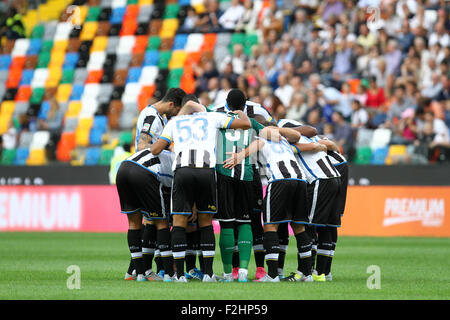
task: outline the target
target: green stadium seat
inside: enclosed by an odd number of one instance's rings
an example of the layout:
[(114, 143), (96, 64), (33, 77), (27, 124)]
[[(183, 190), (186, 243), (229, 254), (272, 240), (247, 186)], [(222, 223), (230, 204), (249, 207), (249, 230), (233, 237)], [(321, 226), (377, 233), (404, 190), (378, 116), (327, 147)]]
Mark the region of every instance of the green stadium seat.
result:
[(44, 52), (50, 52), (53, 47), (53, 41), (51, 40), (46, 40), (44, 41), (43, 41), (41, 49), (41, 53)]
[(114, 154), (114, 150), (112, 149), (102, 149), (101, 152), (99, 162), (98, 164), (101, 165), (109, 165)]
[(355, 159), (354, 160), (355, 164), (368, 164), (371, 162), (372, 152), (371, 148), (369, 147), (359, 147), (361, 148), (357, 148), (356, 153)]
[(30, 104), (39, 104), (43, 101), (42, 100), (45, 93), (45, 88), (34, 88), (32, 94), (30, 98)]
[(94, 6), (90, 7), (87, 15), (85, 21), (87, 22), (94, 21), (98, 21), (98, 17), (99, 17), (101, 11), (101, 7), (97, 6)]
[(166, 7), (164, 15), (164, 19), (168, 19), (177, 18), (179, 10), (180, 9), (179, 4), (175, 3), (170, 3), (172, 4), (167, 4)]
[(161, 38), (158, 36), (150, 36), (149, 39), (147, 47), (147, 49), (145, 50), (149, 51), (154, 50), (158, 50), (161, 43)]
[(132, 144), (133, 137), (133, 133), (128, 131), (124, 131), (120, 133), (119, 138), (119, 144)]
[(158, 67), (161, 69), (168, 69), (169, 63), (172, 55), (172, 51), (161, 51), (159, 55)]
[(71, 84), (73, 81), (75, 70), (73, 69), (65, 69), (64, 71), (63, 69), (62, 76), (60, 82), (62, 84)]
[(43, 24), (39, 24), (34, 27), (32, 32), (31, 34), (31, 38), (40, 39), (43, 37), (45, 30), (45, 26)]
[(38, 57), (38, 61), (36, 67), (37, 68), (46, 68), (50, 62), (51, 56), (50, 52), (41, 52)]
[(14, 160), (16, 155), (16, 149), (4, 149), (2, 152), (1, 160), (1, 164), (4, 165), (10, 165), (14, 164)]

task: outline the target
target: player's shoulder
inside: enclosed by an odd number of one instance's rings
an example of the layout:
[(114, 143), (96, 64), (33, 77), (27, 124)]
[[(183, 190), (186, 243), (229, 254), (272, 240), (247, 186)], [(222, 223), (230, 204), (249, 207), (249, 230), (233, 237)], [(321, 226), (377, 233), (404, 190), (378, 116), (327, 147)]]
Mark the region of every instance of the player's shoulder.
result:
[(277, 126), (281, 128), (292, 128), (299, 127), (303, 125), (301, 122), (295, 120), (289, 119), (281, 119), (277, 122)]

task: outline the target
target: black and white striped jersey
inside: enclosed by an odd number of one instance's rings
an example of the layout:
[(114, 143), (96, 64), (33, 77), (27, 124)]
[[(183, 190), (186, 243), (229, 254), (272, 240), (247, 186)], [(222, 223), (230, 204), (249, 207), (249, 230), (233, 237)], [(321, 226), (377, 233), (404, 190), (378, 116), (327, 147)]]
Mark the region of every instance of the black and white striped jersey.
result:
[[(348, 162), (347, 161), (343, 155), (338, 152), (329, 150), (331, 151), (326, 152), (331, 162), (334, 166), (338, 166)], [(311, 138), (314, 142), (317, 142), (321, 140), (328, 140), (328, 139), (324, 137), (315, 136)]]
[(125, 161), (130, 161), (137, 164), (146, 169), (152, 172), (159, 180), (160, 162), (161, 164), (159, 157), (157, 157), (153, 156), (150, 150), (150, 148), (147, 148), (137, 152), (126, 159)]
[(201, 113), (195, 113), (191, 115), (185, 115), (173, 117), (167, 124), (162, 133), (160, 138), (174, 144), (175, 159), (172, 167), (174, 171), (178, 168), (182, 167), (205, 168), (214, 168), (216, 164), (216, 151), (217, 129), (228, 129), (234, 118), (230, 117), (223, 113), (215, 112), (203, 112)]
[(172, 186), (173, 174), (173, 163), (175, 158), (175, 154), (172, 152), (168, 150), (163, 150), (158, 156), (161, 162), (160, 167), (159, 175), (160, 179), (162, 185), (166, 187), (170, 187)]
[[(260, 104), (247, 100), (243, 111), (248, 117), (253, 118), (257, 115), (264, 117), (264, 119), (268, 122), (272, 122), (273, 118), (267, 109), (265, 108)], [(211, 110), (218, 112), (232, 112), (232, 111), (228, 106), (226, 102), (219, 104), (211, 108)]]
[(163, 130), (165, 125), (166, 120), (159, 113), (156, 108), (151, 105), (149, 105), (141, 111), (138, 118), (136, 126), (136, 132), (135, 149), (137, 150), (138, 145), (139, 137), (142, 132), (149, 134), (152, 138), (151, 142), (152, 144), (157, 141)]
[(281, 127), (286, 128), (292, 128), (304, 126), (303, 125), (301, 122), (295, 120), (287, 119), (281, 119), (277, 122), (277, 126), (281, 128)]
[(306, 177), (305, 173), (299, 164), (295, 156), (292, 148), (288, 141), (283, 136), (282, 139), (278, 142), (267, 140), (261, 138), (264, 142), (264, 146), (259, 151), (259, 161), (265, 168), (265, 173), (269, 183), (280, 180), (287, 179), (292, 179), (306, 181)]
[[(307, 180), (310, 183), (318, 179), (329, 179), (333, 178), (340, 177), (339, 173), (335, 168), (330, 159), (325, 151), (311, 152), (300, 152), (298, 148), (294, 146), (299, 162), (306, 174)], [(316, 142), (302, 135), (298, 143), (302, 144), (306, 144)]]

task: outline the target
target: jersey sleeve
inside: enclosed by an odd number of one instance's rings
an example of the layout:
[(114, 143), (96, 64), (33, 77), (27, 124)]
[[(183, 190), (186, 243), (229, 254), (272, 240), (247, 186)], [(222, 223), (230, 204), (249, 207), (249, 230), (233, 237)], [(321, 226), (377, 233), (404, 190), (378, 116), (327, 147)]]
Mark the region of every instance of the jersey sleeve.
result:
[(231, 123), (234, 121), (234, 118), (227, 115), (224, 113), (215, 112), (211, 113), (208, 113), (209, 118), (212, 119), (217, 129), (226, 129), (230, 128)]
[(144, 120), (142, 126), (141, 133), (145, 133), (153, 137), (154, 137), (156, 132), (161, 132), (162, 128), (162, 127), (159, 120), (153, 115), (149, 115), (144, 118)]
[(173, 142), (173, 127), (174, 121), (169, 121), (163, 130), (160, 136), (160, 139), (164, 139), (166, 141), (170, 144)]
[(263, 128), (264, 130), (264, 126), (254, 119), (252, 118), (250, 118), (252, 130), (253, 129), (255, 130), (258, 135), (259, 133)]

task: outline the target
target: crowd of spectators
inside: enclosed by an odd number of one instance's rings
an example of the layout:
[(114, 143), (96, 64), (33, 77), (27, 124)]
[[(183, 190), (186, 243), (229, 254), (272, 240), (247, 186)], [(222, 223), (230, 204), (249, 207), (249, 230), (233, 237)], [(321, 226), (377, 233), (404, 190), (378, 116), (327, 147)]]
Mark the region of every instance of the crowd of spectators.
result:
[[(232, 0), (228, 8), (222, 11), (218, 0), (206, 0), (205, 12), (197, 15), (194, 9), (189, 10), (182, 28), (185, 32), (240, 32), (259, 34), (259, 43), (246, 51), (242, 44), (235, 44), (224, 59), (204, 60), (195, 67), (197, 93), (203, 104), (215, 104), (223, 102), (229, 89), (237, 86), (245, 91), (249, 99), (262, 104), (271, 112), (275, 119), (290, 118), (317, 127), (320, 133), (335, 139), (350, 159), (355, 155), (359, 131), (365, 129), (388, 128), (392, 132), (391, 143), (408, 145), (408, 155), (403, 161), (417, 163), (449, 159), (450, 95), (449, 64), (450, 52), (449, 19), (450, 5), (444, 0), (326, 0), (270, 1), (269, 5), (261, 8), (262, 1)], [(411, 156), (421, 150), (423, 158)]]

